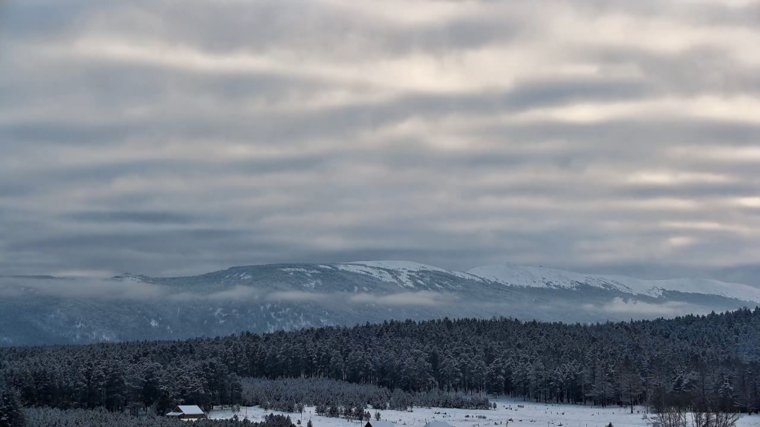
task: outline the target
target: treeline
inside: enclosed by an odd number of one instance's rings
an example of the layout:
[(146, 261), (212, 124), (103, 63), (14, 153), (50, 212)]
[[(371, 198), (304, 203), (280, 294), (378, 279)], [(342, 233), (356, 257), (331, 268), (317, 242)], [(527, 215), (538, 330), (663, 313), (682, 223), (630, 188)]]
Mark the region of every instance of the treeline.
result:
[(202, 341), (198, 341), (178, 351), (173, 346), (170, 354), (160, 354), (165, 344), (143, 343), (73, 347), (54, 347), (0, 351), (0, 375), (5, 378), (6, 384), (17, 391), (24, 406), (47, 406), (65, 409), (72, 408), (92, 409), (101, 407), (111, 411), (125, 411), (135, 414), (148, 408), (154, 413), (164, 414), (182, 402), (191, 402), (207, 409), (216, 404), (230, 404), (239, 403), (241, 399), (240, 379), (219, 356), (200, 351), (204, 346)]
[(258, 335), (247, 333), (232, 337), (171, 342), (140, 342), (83, 346), (0, 349), (0, 377), (17, 390), (23, 405), (120, 410), (148, 407), (159, 412), (181, 402), (201, 405), (236, 404), (242, 401), (241, 377), (282, 378), (318, 377), (371, 385), (414, 393), (432, 390), (503, 394), (542, 401), (626, 405), (650, 403), (655, 400), (672, 405), (690, 405), (695, 402), (724, 410), (751, 412), (760, 410), (760, 308), (729, 313), (679, 317), (675, 319), (598, 324), (594, 325), (528, 322), (507, 319), (479, 320), (395, 321), (349, 328), (333, 327)]
[[(121, 413), (108, 411), (104, 409), (89, 410), (75, 409), (64, 410), (48, 408), (28, 408), (24, 410), (25, 420), (25, 426), (44, 427), (70, 427), (93, 426), (126, 427), (187, 427), (187, 422), (172, 418), (148, 414), (137, 416)], [(253, 422), (246, 420), (239, 421), (235, 419), (223, 420), (199, 420), (193, 423), (193, 427), (238, 427), (242, 426), (259, 427), (296, 427), (287, 416), (277, 415), (270, 415), (265, 417), (265, 422)]]
[(244, 405), (255, 406), (286, 412), (300, 412), (304, 405), (316, 407), (319, 413), (334, 416), (345, 415), (346, 409), (352, 413), (367, 408), (369, 404), (373, 409), (389, 409), (404, 410), (411, 407), (440, 407), (474, 409), (488, 409), (492, 406), (487, 398), (479, 393), (474, 395), (442, 391), (438, 389), (432, 389), (427, 391), (409, 392), (398, 389), (392, 391), (387, 388), (369, 384), (355, 384), (337, 380), (323, 378), (269, 379), (243, 378), (242, 383), (242, 401)]

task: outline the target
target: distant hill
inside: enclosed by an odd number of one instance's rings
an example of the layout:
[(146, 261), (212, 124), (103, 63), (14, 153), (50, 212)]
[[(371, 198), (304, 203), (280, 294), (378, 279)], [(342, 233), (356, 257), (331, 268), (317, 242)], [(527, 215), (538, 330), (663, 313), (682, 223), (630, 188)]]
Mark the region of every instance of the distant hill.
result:
[(746, 285), (699, 279), (647, 280), (618, 276), (591, 275), (546, 268), (503, 265), (481, 266), (464, 273), (406, 261), (367, 261), (329, 264), (286, 264), (242, 266), (195, 276), (159, 278), (126, 274), (105, 280), (60, 278), (41, 276), (0, 278), (0, 345), (25, 345), (156, 339), (175, 339), (202, 336), (215, 336), (247, 331), (261, 332), (331, 325), (350, 325), (393, 319), (428, 319), (446, 317), (512, 317), (520, 319), (571, 322), (591, 322), (677, 316), (681, 314), (728, 310), (760, 305), (760, 290)]

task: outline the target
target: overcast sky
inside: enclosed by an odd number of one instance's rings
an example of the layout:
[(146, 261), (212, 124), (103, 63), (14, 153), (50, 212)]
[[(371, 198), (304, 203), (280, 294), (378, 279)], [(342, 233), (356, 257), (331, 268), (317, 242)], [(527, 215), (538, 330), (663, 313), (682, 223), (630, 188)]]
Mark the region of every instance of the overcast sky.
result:
[(454, 269), (504, 262), (648, 276), (709, 275), (742, 281), (760, 270), (760, 33), (760, 3), (745, 1), (449, 1), (242, 1), (150, 0), (125, 2), (38, 0), (0, 0), (0, 274), (108, 275), (125, 271), (158, 275), (197, 273), (239, 264), (346, 261), (364, 259), (408, 259)]

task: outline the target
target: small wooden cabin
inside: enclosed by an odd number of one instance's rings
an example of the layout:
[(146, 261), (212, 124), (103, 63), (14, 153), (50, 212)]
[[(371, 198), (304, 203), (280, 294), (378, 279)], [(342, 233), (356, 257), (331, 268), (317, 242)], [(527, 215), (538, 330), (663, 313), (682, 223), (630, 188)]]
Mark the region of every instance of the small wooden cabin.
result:
[(197, 405), (178, 405), (173, 411), (166, 414), (167, 417), (172, 417), (177, 418), (183, 420), (191, 421), (195, 421), (199, 419), (203, 419), (207, 418), (207, 414)]

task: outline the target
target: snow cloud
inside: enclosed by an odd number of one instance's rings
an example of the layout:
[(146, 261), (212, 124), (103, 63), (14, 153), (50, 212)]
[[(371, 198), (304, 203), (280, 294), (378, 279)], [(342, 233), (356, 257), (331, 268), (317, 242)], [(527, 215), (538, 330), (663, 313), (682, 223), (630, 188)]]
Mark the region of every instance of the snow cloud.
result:
[(639, 275), (706, 275), (736, 281), (756, 281), (760, 248), (760, 49), (760, 2), (655, 0), (492, 2), (318, 0), (309, 2), (140, 0), (132, 2), (9, 0), (0, 6), (0, 274), (50, 274), (61, 271), (89, 271), (104, 275), (128, 271), (154, 275), (191, 274), (233, 265), (278, 262), (327, 262), (363, 259), (410, 259), (457, 270), (504, 261)]

